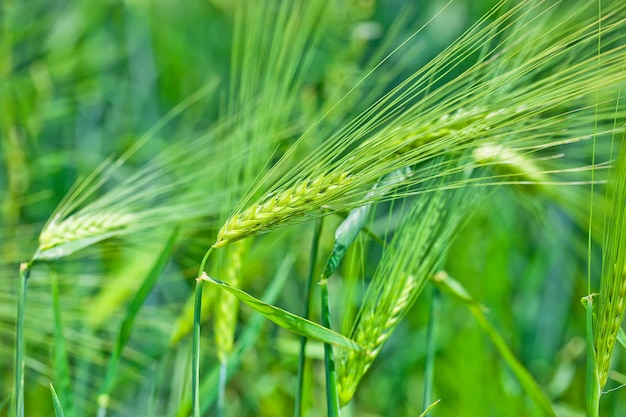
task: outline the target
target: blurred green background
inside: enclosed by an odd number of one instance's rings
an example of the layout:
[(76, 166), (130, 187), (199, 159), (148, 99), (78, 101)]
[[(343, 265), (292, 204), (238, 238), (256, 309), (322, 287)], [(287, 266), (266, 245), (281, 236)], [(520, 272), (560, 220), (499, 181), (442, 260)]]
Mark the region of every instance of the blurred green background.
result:
[[(171, 146), (202, 135), (221, 119), (228, 84), (233, 82), (232, 60), (234, 7), (229, 0), (27, 1), (4, 0), (0, 4), (0, 202), (0, 412), (8, 414), (13, 387), (13, 351), (18, 263), (32, 257), (40, 230), (75, 182), (95, 170), (105, 158), (119, 156), (178, 103), (210, 82), (217, 82), (215, 90), (164, 127), (117, 172), (117, 182)], [(586, 235), (561, 208), (547, 199), (514, 188), (500, 188), (465, 226), (452, 245), (445, 268), (489, 309), (488, 317), (565, 416), (584, 416), (585, 380), (584, 310), (579, 299), (586, 294)], [(107, 359), (126, 304), (138, 284), (134, 278), (147, 273), (164, 232), (147, 232), (126, 239), (108, 241), (50, 266), (37, 266), (30, 281), (27, 310), (26, 416), (53, 415), (48, 385), (53, 379), (53, 330), (49, 275), (58, 275), (77, 416), (92, 415)], [(114, 390), (110, 416), (174, 416), (190, 385), (190, 344), (187, 336), (172, 348), (169, 340), (192, 290), (195, 271), (204, 251), (212, 244), (217, 225), (207, 220), (184, 230), (165, 273), (148, 300), (123, 357), (121, 373)], [(409, 36), (446, 4), (442, 1), (358, 0), (336, 2), (332, 22), (327, 26), (299, 94), (294, 137), (311, 125), (361, 78), (384, 43), (387, 50)], [(441, 294), (435, 375), (435, 397), (443, 399), (434, 412), (434, 416), (540, 416), (463, 304)], [(348, 412), (355, 416), (417, 416), (421, 407), (426, 328), (432, 290), (428, 287), (365, 377)], [(292, 414), (299, 338), (261, 320), (262, 329), (244, 354), (227, 388), (227, 416), (287, 416)], [(246, 291), (261, 297), (274, 276), (286, 268), (288, 275), (276, 304), (300, 315), (313, 225), (303, 224), (268, 236), (253, 248), (246, 266)], [(496, 3), (488, 0), (464, 0), (446, 7), (437, 21), (413, 39), (407, 51), (390, 58), (404, 64), (386, 83), (403, 78), (432, 58)], [(321, 345), (313, 343), (306, 381), (305, 416), (325, 415)], [(626, 414), (626, 395), (622, 389), (603, 397), (603, 416), (618, 416)], [(204, 329), (202, 374), (208, 375), (216, 365), (210, 325)], [(344, 263), (340, 275), (370, 274), (374, 266)], [(329, 217), (322, 241), (322, 251), (332, 247), (332, 228), (341, 218)], [(242, 306), (239, 337), (257, 315)], [(624, 355), (616, 354), (616, 369), (624, 369)], [(615, 381), (626, 381), (625, 375), (614, 373)], [(337, 311), (348, 308), (333, 300)]]

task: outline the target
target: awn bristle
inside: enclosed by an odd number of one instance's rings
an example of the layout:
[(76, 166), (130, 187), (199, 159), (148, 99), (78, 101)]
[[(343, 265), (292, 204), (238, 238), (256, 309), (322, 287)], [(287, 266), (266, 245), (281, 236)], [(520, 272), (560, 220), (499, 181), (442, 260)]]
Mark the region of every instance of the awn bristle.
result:
[[(365, 177), (380, 173), (375, 163), (380, 162), (388, 171), (389, 159), (403, 159), (410, 153), (417, 154), (416, 150), (434, 141), (452, 138), (458, 143), (490, 129), (487, 120), (502, 112), (488, 112), (478, 107), (468, 110), (460, 109), (451, 114), (444, 115), (435, 123), (428, 123), (407, 134), (407, 128), (383, 131), (360, 145), (348, 160), (354, 162), (353, 167), (344, 169), (339, 172), (317, 176), (314, 180), (303, 180), (285, 190), (270, 193), (258, 203), (230, 217), (218, 233), (217, 240), (213, 247), (222, 247), (234, 241), (266, 231), (277, 225), (322, 208), (322, 206), (340, 198), (368, 181), (360, 181)], [(370, 155), (382, 152), (384, 156), (378, 161), (372, 161)], [(409, 161), (401, 163), (400, 168), (413, 164)]]

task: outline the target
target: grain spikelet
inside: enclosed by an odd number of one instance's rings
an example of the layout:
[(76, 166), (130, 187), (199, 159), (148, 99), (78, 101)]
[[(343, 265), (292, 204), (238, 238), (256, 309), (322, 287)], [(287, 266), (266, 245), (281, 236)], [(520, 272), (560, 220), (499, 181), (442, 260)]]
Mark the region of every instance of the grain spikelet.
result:
[(217, 240), (213, 247), (221, 247), (231, 242), (262, 232), (295, 216), (301, 216), (320, 207), (326, 203), (340, 197), (353, 180), (346, 172), (320, 176), (312, 180), (300, 182), (291, 188), (275, 194), (271, 194), (255, 205), (250, 207), (242, 212), (231, 217), (224, 225), (219, 232)]
[(363, 351), (343, 350), (338, 369), (338, 390), (341, 404), (347, 404), (353, 396), (360, 380), (370, 367), (406, 310), (410, 303), (417, 285), (415, 277), (410, 275), (403, 280), (405, 284), (400, 287), (395, 299), (390, 299), (392, 305), (387, 308), (383, 308), (366, 312), (360, 320), (353, 339), (356, 343), (364, 347)]
[(447, 247), (461, 221), (466, 218), (469, 210), (482, 193), (463, 188), (455, 190), (439, 191), (424, 195), (412, 204), (401, 226), (396, 232), (391, 243), (386, 247), (381, 260), (375, 272), (360, 309), (359, 318), (351, 333), (351, 338), (366, 349), (360, 352), (340, 351), (338, 366), (338, 389), (341, 403), (345, 404), (350, 401), (360, 381), (397, 325), (413, 304), (429, 278), (435, 271), (446, 252)]
[(46, 225), (39, 237), (38, 257), (52, 257), (48, 255), (43, 255), (46, 251), (53, 252), (55, 248), (59, 248), (59, 252), (63, 252), (62, 245), (71, 244), (81, 246), (81, 242), (89, 242), (84, 245), (93, 243), (122, 233), (134, 223), (136, 216), (126, 213), (110, 211), (105, 211), (98, 213), (92, 213), (72, 215), (58, 222), (54, 219)]
[(606, 384), (610, 366), (610, 362), (618, 331), (624, 318), (626, 310), (626, 188), (626, 150), (622, 141), (622, 147), (613, 173), (614, 183), (609, 216), (607, 220), (604, 237), (602, 275), (598, 302), (595, 316), (594, 337), (594, 346), (596, 361), (596, 376), (601, 388)]
[[(214, 331), (218, 357), (221, 363), (226, 363), (228, 355), (232, 350), (237, 321), (239, 301), (236, 297), (224, 291), (219, 290), (215, 307)], [(243, 260), (249, 246), (247, 241), (240, 241), (228, 247), (224, 262), (224, 277), (230, 285), (237, 287), (240, 285), (242, 272)]]
[[(589, 17), (589, 6), (569, 9), (552, 8), (548, 2), (523, 1), (516, 2), (501, 1), (485, 18), (486, 25), (477, 24), (451, 46), (353, 119), (345, 123), (307, 157), (287, 170), (290, 154), (258, 181), (223, 227), (215, 246), (266, 231), (281, 224), (295, 221), (328, 205), (337, 210), (349, 210), (368, 203), (365, 196), (370, 188), (379, 178), (398, 169), (413, 167), (414, 174), (403, 182), (408, 194), (424, 192), (423, 183), (428, 180), (420, 171), (443, 155), (456, 156), (488, 144), (532, 152), (582, 140), (596, 134), (610, 134), (624, 129), (613, 124), (617, 102), (616, 89), (626, 78), (623, 68), (623, 28), (625, 6), (619, 2), (608, 4), (601, 18)], [(343, 176), (342, 184), (335, 188), (311, 187), (311, 183), (324, 183)], [(453, 165), (437, 173), (442, 177), (452, 173)], [(491, 149), (491, 154), (480, 158), (505, 158)], [(305, 132), (299, 143), (316, 140)], [(259, 201), (257, 192), (269, 185), (268, 190)], [(598, 54), (597, 37), (603, 40), (603, 51)], [(477, 56), (477, 62), (469, 62), (469, 57)]]

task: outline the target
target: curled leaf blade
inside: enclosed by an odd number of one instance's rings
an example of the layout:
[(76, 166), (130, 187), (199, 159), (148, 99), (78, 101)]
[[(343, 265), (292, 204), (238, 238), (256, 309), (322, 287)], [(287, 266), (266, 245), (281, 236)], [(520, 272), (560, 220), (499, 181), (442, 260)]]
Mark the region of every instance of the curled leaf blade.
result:
[(252, 296), (244, 291), (237, 289), (222, 281), (209, 277), (205, 272), (198, 279), (203, 280), (211, 284), (219, 287), (233, 295), (246, 304), (276, 324), (285, 329), (305, 337), (324, 342), (355, 350), (363, 350), (360, 345), (348, 338), (340, 334), (313, 322), (305, 319), (287, 311), (266, 303)]

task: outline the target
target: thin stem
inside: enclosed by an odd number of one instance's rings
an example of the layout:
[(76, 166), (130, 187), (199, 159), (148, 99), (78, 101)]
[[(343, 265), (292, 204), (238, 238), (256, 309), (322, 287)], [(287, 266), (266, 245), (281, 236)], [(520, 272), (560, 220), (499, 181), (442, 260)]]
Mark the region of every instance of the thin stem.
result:
[(223, 417), (225, 413), (225, 394), (228, 376), (228, 360), (220, 361), (219, 376), (218, 389), (217, 406), (217, 410), (216, 417)]
[[(303, 314), (304, 318), (308, 319), (310, 314), (311, 298), (314, 272), (317, 261), (318, 246), (323, 224), (322, 221), (318, 221), (317, 227), (314, 233), (311, 249), (309, 271), (305, 291), (305, 306)], [(301, 417), (302, 413), (302, 399), (304, 379), (304, 370), (306, 359), (306, 353), (307, 337), (301, 337), (298, 362), (297, 381), (294, 409), (294, 417)]]
[[(326, 342), (324, 345), (325, 358), (326, 380), (327, 405), (328, 413), (328, 417), (340, 417), (340, 411), (339, 398), (337, 386), (337, 377), (332, 346)], [(329, 329), (331, 328), (330, 314), (328, 298), (328, 294), (327, 279), (322, 279), (320, 282), (322, 309), (322, 324)]]
[[(599, 95), (596, 92), (596, 99), (594, 123), (594, 133), (592, 138), (591, 167), (590, 205), (589, 214), (589, 221), (587, 249), (587, 281), (586, 328), (587, 350), (586, 388), (587, 412), (587, 417), (599, 417), (599, 404), (601, 392), (600, 382), (598, 377), (593, 329), (594, 324), (593, 319), (593, 298), (591, 294), (592, 250), (592, 235), (595, 171), (596, 145), (598, 126)], [(599, 20), (598, 18), (598, 51), (597, 70), (599, 74), (601, 69), (600, 56), (601, 46), (602, 4), (599, 0), (598, 5)]]
[(204, 271), (206, 263), (213, 249), (213, 247), (212, 247), (208, 249), (203, 258), (200, 264), (198, 272), (198, 277), (200, 277)]
[(438, 318), (440, 307), (440, 293), (438, 289), (433, 287), (430, 310), (430, 314), (427, 331), (426, 342), (427, 343), (426, 350), (424, 377), (423, 400), (422, 410), (424, 410), (424, 416), (427, 417), (429, 414), (429, 409), (432, 404), (432, 399), (434, 375), (435, 356), (436, 344), (436, 331), (438, 324)]
[(192, 337), (192, 417), (200, 417), (201, 411), (199, 401), (199, 392), (200, 386), (199, 381), (200, 375), (200, 333), (202, 301), (202, 291), (204, 282), (200, 277), (202, 276), (208, 258), (213, 248), (211, 247), (206, 252), (201, 262), (198, 273), (198, 277), (196, 280), (196, 285), (194, 303), (194, 317)]
[(15, 417), (24, 417), (24, 370), (25, 366), (24, 359), (25, 349), (24, 330), (26, 297), (28, 280), (30, 273), (30, 263), (21, 263), (20, 268), (17, 307), (16, 340), (15, 365)]
[(599, 405), (601, 390), (596, 371), (596, 366), (594, 345), (593, 324), (593, 295), (590, 295), (585, 298), (586, 302), (586, 330), (587, 352), (587, 365), (586, 372), (587, 380), (586, 395), (587, 417), (599, 417)]
[(192, 417), (200, 417), (199, 394), (199, 375), (200, 361), (199, 357), (200, 351), (200, 328), (201, 314), (202, 298), (203, 280), (197, 278), (196, 283), (194, 306), (194, 314), (192, 350)]

